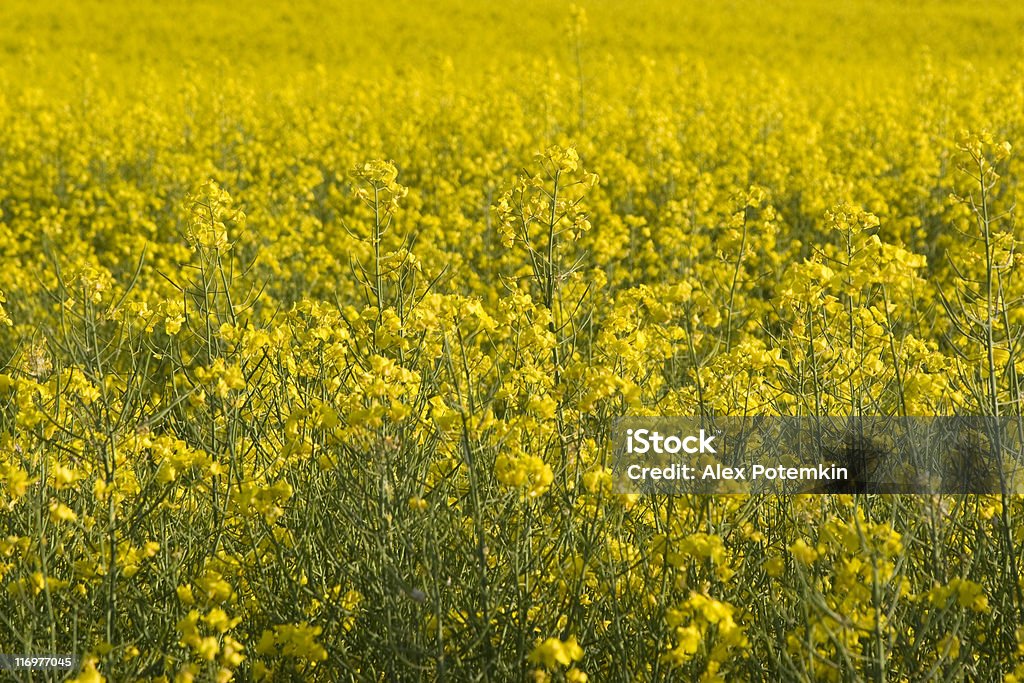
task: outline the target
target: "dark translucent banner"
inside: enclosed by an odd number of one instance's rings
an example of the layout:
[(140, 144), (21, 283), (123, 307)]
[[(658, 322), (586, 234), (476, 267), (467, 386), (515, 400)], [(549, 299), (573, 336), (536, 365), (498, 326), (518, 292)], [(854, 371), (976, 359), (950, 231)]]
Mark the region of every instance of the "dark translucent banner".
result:
[(1024, 493), (1024, 425), (1020, 418), (967, 417), (629, 417), (618, 420), (613, 431), (613, 473), (617, 493), (685, 493), (708, 494), (741, 493), (797, 494), (802, 493)]

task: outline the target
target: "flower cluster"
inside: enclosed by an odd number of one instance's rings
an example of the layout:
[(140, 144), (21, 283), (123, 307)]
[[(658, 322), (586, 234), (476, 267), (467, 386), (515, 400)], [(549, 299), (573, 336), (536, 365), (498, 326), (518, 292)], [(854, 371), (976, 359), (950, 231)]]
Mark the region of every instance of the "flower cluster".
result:
[[(173, 4), (9, 2), (0, 34), (0, 556), (0, 653), (39, 647), (80, 655), (77, 681), (705, 680), (1024, 680), (1024, 506), (1019, 472), (995, 468), (971, 495), (643, 496), (618, 490), (611, 437), (617, 417), (666, 415), (915, 416), (962, 414), (1019, 418), (1024, 404), (1024, 251), (1017, 222), (1024, 112), (1017, 3), (918, 2), (910, 12), (879, 2), (693, 3), (488, 3), (486, 10), (393, 3), (191, 3), (187, 22)], [(108, 30), (131, 15), (133, 31)]]

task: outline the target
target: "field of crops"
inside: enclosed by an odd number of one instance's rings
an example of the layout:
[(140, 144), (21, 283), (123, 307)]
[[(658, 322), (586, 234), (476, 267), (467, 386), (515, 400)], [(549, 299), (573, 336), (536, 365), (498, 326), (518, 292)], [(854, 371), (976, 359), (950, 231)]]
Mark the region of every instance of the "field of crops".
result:
[(610, 426), (621, 415), (1021, 415), (1024, 390), (1024, 250), (1014, 214), (1024, 168), (1024, 6), (1015, 2), (812, 0), (486, 2), (431, 0), (421, 3), (5, 0), (0, 12), (0, 655), (75, 654), (73, 671), (0, 671), (2, 680), (153, 681), (848, 681), (1024, 681), (1024, 495), (637, 496), (615, 493), (609, 468)]

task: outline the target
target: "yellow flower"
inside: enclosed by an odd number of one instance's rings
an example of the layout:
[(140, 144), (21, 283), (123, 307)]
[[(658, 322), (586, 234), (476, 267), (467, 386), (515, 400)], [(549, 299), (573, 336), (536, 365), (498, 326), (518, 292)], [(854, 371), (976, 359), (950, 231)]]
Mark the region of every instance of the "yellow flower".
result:
[(818, 557), (818, 552), (807, 544), (801, 537), (795, 541), (790, 547), (790, 552), (792, 556), (804, 565), (811, 565)]
[(763, 565), (768, 575), (776, 578), (781, 576), (785, 570), (785, 559), (779, 556), (774, 556), (765, 561)]
[(78, 676), (70, 680), (70, 683), (104, 683), (107, 679), (97, 670), (97, 660), (91, 656), (85, 658), (82, 665), (82, 669)]
[(588, 683), (589, 679), (588, 675), (584, 672), (577, 668), (572, 668), (565, 672), (565, 680), (569, 683)]
[(2, 290), (0, 290), (0, 324), (8, 325), (9, 326), (13, 324), (11, 319), (7, 313), (3, 305), (7, 301)]
[(529, 656), (529, 661), (551, 670), (561, 666), (569, 666), (574, 662), (582, 659), (584, 652), (577, 642), (576, 637), (572, 636), (568, 640), (564, 641), (554, 637), (550, 637), (537, 644)]
[(50, 502), (49, 510), (50, 518), (54, 523), (65, 522), (73, 522), (77, 520), (77, 516), (75, 512), (65, 504), (57, 501)]
[(187, 584), (183, 585), (179, 585), (176, 589), (176, 594), (180, 602), (187, 606), (193, 605), (195, 601), (191, 586)]
[(32, 480), (29, 476), (27, 471), (18, 466), (11, 464), (0, 466), (0, 483), (3, 483), (6, 493), (11, 499), (12, 503), (25, 495)]
[(548, 490), (554, 479), (552, 470), (541, 458), (531, 455), (522, 455), (518, 457), (512, 457), (502, 454), (496, 459), (496, 475), (499, 481), (508, 486), (524, 488), (528, 498), (536, 498), (542, 495)]

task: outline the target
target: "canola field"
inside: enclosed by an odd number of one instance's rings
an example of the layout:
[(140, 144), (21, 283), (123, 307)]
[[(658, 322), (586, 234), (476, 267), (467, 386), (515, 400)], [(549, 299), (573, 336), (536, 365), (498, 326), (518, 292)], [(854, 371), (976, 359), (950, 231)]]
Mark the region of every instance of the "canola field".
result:
[(152, 681), (1024, 681), (1024, 498), (1014, 489), (999, 495), (632, 496), (613, 492), (608, 448), (612, 422), (623, 415), (1022, 415), (1024, 254), (1017, 220), (1024, 136), (1024, 6), (1012, 2), (804, 0), (508, 2), (166, 2), (10, 0), (0, 5), (0, 654), (76, 656), (72, 671), (2, 670), (3, 680)]

